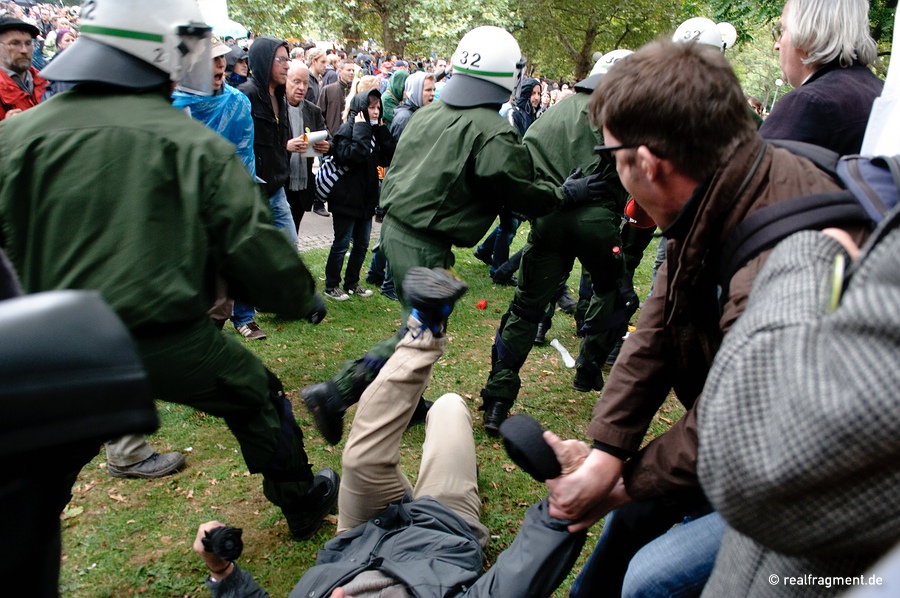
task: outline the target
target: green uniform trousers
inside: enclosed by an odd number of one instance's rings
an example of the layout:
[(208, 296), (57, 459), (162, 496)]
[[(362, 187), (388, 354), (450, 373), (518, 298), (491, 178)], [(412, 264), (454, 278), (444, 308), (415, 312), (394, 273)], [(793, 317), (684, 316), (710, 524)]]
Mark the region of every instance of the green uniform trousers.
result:
[[(492, 353), (492, 370), (482, 394), (485, 402), (496, 401), (512, 405), (521, 386), (519, 371), (532, 348), (539, 322), (551, 313), (553, 298), (559, 288), (568, 278), (577, 257), (584, 268), (593, 277), (595, 292), (585, 315), (585, 324), (593, 324), (591, 332), (585, 335), (581, 344), (579, 362), (590, 363), (604, 360), (615, 343), (618, 330), (603, 326), (603, 321), (614, 313), (617, 281), (627, 274), (621, 249), (620, 225), (623, 218), (604, 206), (592, 204), (559, 211), (535, 220), (523, 251), (517, 288), (510, 308), (501, 321)], [(620, 248), (619, 254), (614, 252), (614, 247)]]
[(159, 333), (135, 331), (134, 336), (154, 394), (158, 399), (186, 405), (224, 419), (239, 443), (245, 461), (250, 472), (264, 474), (263, 488), (265, 496), (273, 503), (288, 511), (301, 507), (313, 476), (302, 442), (302, 435), (276, 377), (268, 371), (260, 360), (243, 346), (236, 336), (219, 331), (206, 317)]

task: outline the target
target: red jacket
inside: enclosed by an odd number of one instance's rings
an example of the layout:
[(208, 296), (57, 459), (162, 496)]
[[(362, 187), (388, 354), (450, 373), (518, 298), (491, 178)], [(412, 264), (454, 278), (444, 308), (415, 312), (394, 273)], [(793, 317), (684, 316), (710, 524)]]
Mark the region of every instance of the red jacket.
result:
[(17, 108), (22, 110), (26, 110), (37, 105), (41, 100), (49, 81), (39, 76), (38, 71), (33, 67), (28, 68), (33, 76), (34, 84), (34, 90), (32, 95), (28, 94), (19, 87), (6, 72), (0, 69), (0, 120), (5, 119), (8, 111)]

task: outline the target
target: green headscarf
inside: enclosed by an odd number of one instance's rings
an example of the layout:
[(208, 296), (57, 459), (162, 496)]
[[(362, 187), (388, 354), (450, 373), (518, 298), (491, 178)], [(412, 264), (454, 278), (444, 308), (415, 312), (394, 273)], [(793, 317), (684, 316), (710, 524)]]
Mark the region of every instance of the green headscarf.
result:
[(395, 108), (402, 102), (404, 86), (409, 73), (405, 71), (399, 70), (391, 76), (389, 85), (382, 98), (384, 113), (382, 118), (386, 126), (390, 127), (393, 117)]

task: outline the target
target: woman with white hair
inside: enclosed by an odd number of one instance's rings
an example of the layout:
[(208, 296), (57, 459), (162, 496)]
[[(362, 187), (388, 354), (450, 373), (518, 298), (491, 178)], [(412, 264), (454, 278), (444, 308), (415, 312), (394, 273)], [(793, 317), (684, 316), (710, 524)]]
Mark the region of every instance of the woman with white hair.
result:
[(881, 94), (883, 82), (870, 71), (869, 67), (877, 58), (877, 48), (869, 32), (869, 2), (865, 0), (789, 0), (785, 5), (780, 21), (775, 30), (775, 46), (785, 78), (795, 88), (777, 103), (759, 131), (764, 138), (798, 140), (826, 147), (843, 155), (859, 153), (873, 101)]

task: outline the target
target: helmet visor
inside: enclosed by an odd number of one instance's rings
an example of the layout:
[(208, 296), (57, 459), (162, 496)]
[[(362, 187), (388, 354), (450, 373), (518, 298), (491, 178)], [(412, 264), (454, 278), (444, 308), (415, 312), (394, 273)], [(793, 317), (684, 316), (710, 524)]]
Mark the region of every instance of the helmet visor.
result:
[(193, 30), (185, 32), (179, 31), (179, 43), (174, 51), (181, 53), (181, 76), (178, 82), (178, 87), (187, 92), (202, 95), (212, 95), (213, 89), (212, 32), (208, 27), (205, 31), (196, 31), (194, 27)]

